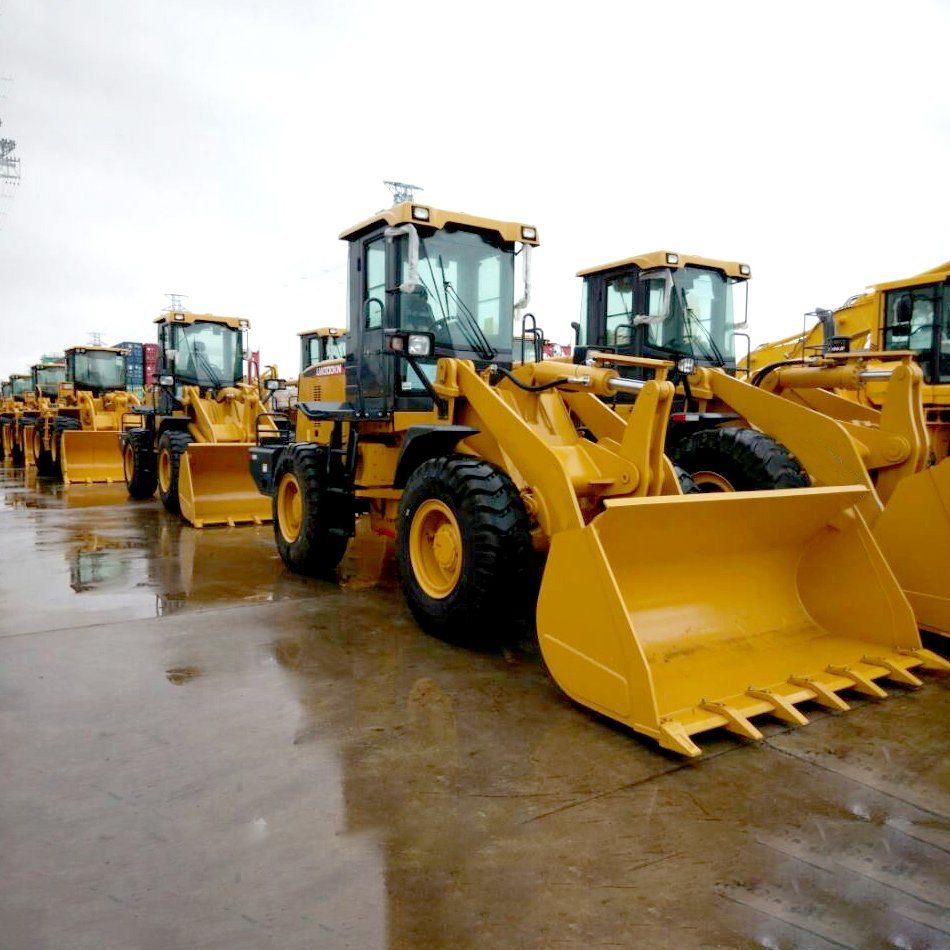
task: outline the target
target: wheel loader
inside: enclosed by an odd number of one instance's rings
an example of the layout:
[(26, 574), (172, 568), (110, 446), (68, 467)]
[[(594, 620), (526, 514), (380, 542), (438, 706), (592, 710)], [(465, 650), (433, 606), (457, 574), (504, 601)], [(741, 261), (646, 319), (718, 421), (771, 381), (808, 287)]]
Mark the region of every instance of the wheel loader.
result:
[[(939, 463), (950, 455), (950, 261), (913, 277), (874, 285), (864, 292), (849, 298), (843, 306), (833, 311), (819, 308), (814, 312), (815, 322), (802, 333), (757, 347), (741, 365), (751, 378), (771, 367), (795, 364), (826, 353), (847, 352), (851, 350), (889, 351), (914, 350), (923, 371), (922, 396), (926, 421), (931, 440), (931, 459)], [(869, 381), (856, 396), (863, 404), (881, 410), (886, 398), (886, 380)], [(842, 395), (853, 396), (848, 390), (842, 390)]]
[[(580, 272), (585, 282), (585, 341), (599, 342), (609, 353), (603, 356), (589, 346), (580, 347), (578, 359), (607, 359), (664, 354), (677, 361), (678, 391), (669, 434), (669, 454), (703, 492), (758, 490), (851, 483), (875, 488), (859, 506), (925, 630), (950, 635), (950, 463), (931, 469), (924, 395), (927, 385), (911, 350), (851, 351), (846, 347), (805, 361), (786, 359), (761, 367), (747, 383), (735, 378), (733, 315), (739, 310), (730, 299), (730, 288), (751, 276), (749, 266), (662, 252)], [(827, 446), (837, 445), (834, 464), (828, 465)]]
[(134, 393), (127, 392), (126, 381), (127, 351), (116, 347), (76, 346), (65, 351), (65, 381), (59, 384), (56, 403), (40, 414), (34, 424), (33, 457), (39, 473), (59, 478), (66, 484), (74, 483), (121, 482), (123, 478), (122, 455), (119, 442), (122, 421), (140, 401)]
[(126, 416), (121, 437), (124, 476), (131, 498), (151, 498), (157, 488), (164, 507), (199, 528), (216, 524), (261, 523), (270, 519), (270, 506), (257, 491), (247, 468), (248, 448), (257, 443), (260, 430), (277, 436), (277, 426), (264, 409), (257, 387), (243, 381), (244, 332), (249, 328), (248, 320), (178, 311), (164, 313), (157, 319), (159, 351), (158, 379), (151, 405), (131, 410), (137, 424), (134, 428)]
[(24, 463), (28, 466), (37, 466), (37, 451), (41, 456), (37, 474), (45, 472), (49, 457), (42, 454), (41, 445), (37, 444), (37, 432), (41, 430), (45, 419), (54, 411), (59, 385), (64, 380), (65, 364), (60, 362), (42, 362), (31, 366), (31, 382), (33, 398), (19, 415), (14, 430), (14, 439)]
[[(261, 445), (251, 451), (251, 469), (261, 492), (272, 500), (276, 544), (285, 563), (296, 572), (332, 575), (360, 518), (368, 518), (377, 533), (393, 538), (402, 587), (413, 615), (428, 633), (469, 644), (490, 644), (501, 634), (535, 627), (546, 667), (559, 687), (575, 701), (657, 740), (663, 747), (692, 757), (702, 753), (692, 736), (720, 726), (748, 739), (762, 738), (754, 719), (766, 714), (787, 723), (804, 724), (803, 702), (846, 710), (842, 690), (880, 696), (882, 679), (919, 686), (916, 669), (950, 669), (950, 663), (923, 649), (912, 612), (858, 510), (872, 490), (863, 483), (773, 491), (685, 495), (663, 450), (674, 393), (670, 360), (642, 361), (652, 379), (628, 379), (613, 367), (544, 361), (512, 366), (514, 257), (538, 243), (536, 228), (403, 202), (342, 233), (349, 246), (349, 343), (345, 360), (345, 400), (300, 402), (299, 411), (309, 424), (308, 438), (286, 445)], [(637, 395), (625, 417), (606, 402), (617, 392)], [(875, 580), (857, 599), (852, 592), (870, 577)]]
[(5, 400), (0, 417), (0, 434), (3, 446), (3, 456), (14, 465), (24, 465), (26, 460), (23, 448), (23, 436), (21, 422), (24, 414), (35, 411), (36, 397), (31, 374), (12, 374), (9, 380), (10, 395)]

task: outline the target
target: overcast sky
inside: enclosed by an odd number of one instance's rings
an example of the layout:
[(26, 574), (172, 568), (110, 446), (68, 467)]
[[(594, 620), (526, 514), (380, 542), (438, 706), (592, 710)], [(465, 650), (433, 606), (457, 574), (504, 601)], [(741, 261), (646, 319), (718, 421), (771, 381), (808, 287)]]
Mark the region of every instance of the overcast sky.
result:
[(297, 331), (345, 321), (343, 228), (390, 204), (383, 178), (424, 185), (420, 199), (436, 206), (536, 224), (543, 244), (533, 256), (533, 309), (550, 339), (568, 342), (579, 303), (578, 269), (660, 247), (749, 262), (753, 270), (750, 309), (756, 342), (792, 332), (814, 305), (835, 306), (868, 283), (912, 275), (950, 258), (946, 173), (950, 160), (950, 1), (884, 2), (596, 2), (341, 2), (326, 0), (0, 0), (0, 78), (2, 134), (17, 140), (23, 178), (14, 195), (0, 202), (0, 376), (23, 370), (41, 354), (103, 334), (106, 342), (155, 339), (152, 323), (171, 291), (187, 295), (188, 309), (249, 317), (252, 347), (288, 375), (298, 372)]

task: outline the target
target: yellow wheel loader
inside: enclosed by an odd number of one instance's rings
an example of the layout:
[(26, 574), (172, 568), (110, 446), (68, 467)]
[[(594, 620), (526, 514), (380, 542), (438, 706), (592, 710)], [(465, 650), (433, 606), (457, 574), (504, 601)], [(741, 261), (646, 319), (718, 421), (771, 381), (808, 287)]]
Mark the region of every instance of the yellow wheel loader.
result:
[(65, 379), (65, 364), (60, 362), (34, 364), (31, 368), (31, 379), (34, 396), (33, 404), (21, 415), (17, 438), (27, 465), (35, 467), (38, 475), (50, 475), (52, 468), (48, 447), (44, 442), (43, 434), (50, 418), (54, 415), (59, 386)]
[[(828, 352), (914, 350), (923, 371), (922, 397), (926, 422), (931, 437), (931, 459), (938, 463), (950, 455), (950, 261), (913, 277), (872, 285), (864, 292), (851, 297), (843, 306), (833, 311), (815, 309), (816, 321), (802, 333), (759, 346), (739, 365), (751, 379), (768, 368), (797, 364)], [(885, 405), (887, 380), (869, 381), (856, 395), (847, 389), (840, 392), (847, 397), (857, 398), (865, 405), (879, 410)]]
[[(751, 275), (747, 265), (662, 252), (580, 272), (585, 281), (586, 321), (584, 342), (597, 341), (608, 354), (581, 345), (577, 358), (616, 361), (632, 356), (666, 354), (677, 361), (678, 389), (668, 439), (670, 455), (704, 493), (793, 488), (811, 485), (862, 484), (876, 489), (862, 501), (861, 510), (910, 601), (922, 628), (950, 635), (950, 464), (930, 470), (924, 378), (910, 351), (839, 351), (803, 360), (781, 360), (760, 368), (747, 383), (736, 379), (733, 337), (740, 308), (729, 298), (731, 290)], [(836, 445), (834, 464), (828, 465), (827, 446)]]
[(24, 449), (22, 420), (36, 411), (36, 397), (31, 374), (14, 374), (9, 379), (10, 395), (6, 401), (0, 419), (0, 435), (3, 443), (4, 455), (14, 466), (24, 466), (27, 460)]
[(135, 394), (126, 392), (126, 351), (119, 348), (88, 346), (67, 348), (65, 355), (65, 380), (59, 384), (56, 402), (44, 411), (34, 424), (34, 458), (39, 474), (60, 478), (64, 484), (76, 483), (119, 482), (123, 480), (122, 455), (119, 442), (122, 421), (140, 402)]
[[(535, 626), (544, 661), (555, 682), (573, 699), (687, 756), (701, 754), (693, 735), (721, 727), (753, 740), (762, 736), (753, 719), (766, 714), (787, 723), (804, 724), (803, 702), (846, 710), (845, 691), (882, 695), (881, 680), (919, 686), (916, 669), (950, 669), (950, 664), (923, 649), (911, 609), (858, 510), (872, 490), (862, 483), (790, 490), (684, 495), (663, 449), (674, 394), (669, 361), (644, 361), (645, 380), (625, 377), (614, 367), (547, 362), (512, 365), (514, 259), (538, 241), (534, 227), (452, 213), (406, 201), (349, 229), (349, 335), (343, 401), (300, 402), (299, 413), (309, 421), (309, 439), (288, 445), (262, 445), (251, 451), (251, 468), (261, 491), (272, 499), (276, 544), (285, 563), (296, 571), (327, 574), (335, 569), (359, 518), (368, 518), (377, 533), (393, 537), (402, 587), (412, 612), (426, 632), (452, 640), (484, 645), (520, 627)], [(623, 392), (637, 396), (625, 417), (604, 402)]]
[(157, 319), (159, 349), (158, 384), (152, 405), (132, 409), (139, 425), (122, 433), (121, 441), (125, 479), (131, 498), (150, 498), (157, 488), (165, 509), (198, 527), (217, 524), (261, 523), (270, 519), (270, 505), (259, 495), (247, 468), (248, 448), (257, 443), (261, 431), (277, 436), (277, 427), (263, 407), (258, 388), (243, 381), (244, 332), (249, 326), (248, 320), (183, 312), (168, 312)]
[[(339, 328), (325, 327), (300, 333), (301, 369), (297, 385), (297, 401), (343, 400), (345, 391), (344, 372), (347, 330)], [(292, 418), (297, 419), (295, 411)]]

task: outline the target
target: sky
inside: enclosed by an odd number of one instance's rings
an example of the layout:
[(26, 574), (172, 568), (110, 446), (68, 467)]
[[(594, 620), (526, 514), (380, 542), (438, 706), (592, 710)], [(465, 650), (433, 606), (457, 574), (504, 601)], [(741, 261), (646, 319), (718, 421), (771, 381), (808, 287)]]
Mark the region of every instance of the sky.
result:
[(289, 376), (298, 372), (298, 331), (345, 322), (345, 246), (338, 233), (390, 204), (385, 178), (422, 185), (419, 200), (434, 206), (536, 225), (542, 244), (533, 254), (531, 307), (548, 338), (569, 343), (580, 300), (578, 269), (659, 248), (750, 263), (750, 330), (755, 343), (790, 334), (815, 306), (836, 306), (868, 284), (915, 274), (950, 258), (950, 218), (944, 182), (950, 159), (950, 83), (946, 71), (950, 0), (750, 2), (736, 0), (556, 3), (527, 0), (348, 2), (321, 0), (0, 0), (0, 79), (1, 135), (15, 139), (23, 173), (19, 185), (0, 190), (0, 377), (24, 370), (42, 354), (102, 336), (105, 342), (155, 339), (152, 321), (176, 292), (190, 310), (249, 318), (251, 347)]

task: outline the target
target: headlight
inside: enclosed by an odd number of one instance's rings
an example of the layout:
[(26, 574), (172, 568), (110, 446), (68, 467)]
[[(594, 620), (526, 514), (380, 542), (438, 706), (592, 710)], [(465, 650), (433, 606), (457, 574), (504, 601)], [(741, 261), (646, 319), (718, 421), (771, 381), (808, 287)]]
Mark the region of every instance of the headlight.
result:
[(175, 381), (174, 376), (170, 375), (163, 375), (159, 377), (159, 382), (160, 386), (167, 387), (173, 386)]
[(410, 355), (417, 357), (429, 357), (432, 353), (432, 337), (428, 334), (419, 334), (411, 333), (408, 337), (408, 343), (407, 350)]
[(239, 324), (240, 328), (243, 330), (249, 329), (249, 321), (245, 319), (240, 319)]
[(521, 234), (523, 239), (532, 241), (537, 239), (537, 231), (535, 227), (523, 226), (521, 229)]
[(412, 205), (412, 216), (414, 220), (427, 221), (430, 219), (430, 213), (428, 208), (421, 206)]
[(687, 376), (692, 374), (695, 370), (695, 359), (691, 357), (684, 357), (678, 361), (677, 368), (680, 373)]
[(677, 265), (679, 261), (678, 254), (672, 253), (666, 253), (666, 262), (671, 265)]
[(740, 275), (745, 276), (751, 276), (751, 269), (749, 265), (745, 264), (740, 264), (739, 269)]
[(183, 313), (173, 313), (173, 320), (176, 322), (185, 322), (185, 317)]

